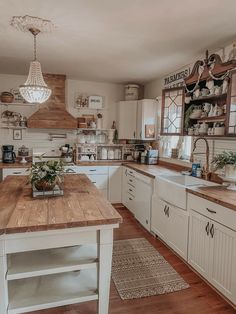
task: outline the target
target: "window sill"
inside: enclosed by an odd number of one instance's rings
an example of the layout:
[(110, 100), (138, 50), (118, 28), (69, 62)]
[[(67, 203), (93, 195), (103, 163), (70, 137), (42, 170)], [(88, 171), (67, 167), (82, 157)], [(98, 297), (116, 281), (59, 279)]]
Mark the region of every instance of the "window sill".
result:
[(159, 159), (162, 161), (169, 163), (178, 165), (186, 167), (191, 168), (192, 164), (190, 161), (178, 159), (167, 157), (160, 157)]

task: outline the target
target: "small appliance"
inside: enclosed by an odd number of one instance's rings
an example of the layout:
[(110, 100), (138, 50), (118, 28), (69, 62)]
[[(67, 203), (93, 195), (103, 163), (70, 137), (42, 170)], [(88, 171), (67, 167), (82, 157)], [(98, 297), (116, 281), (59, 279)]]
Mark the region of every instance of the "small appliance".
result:
[(150, 165), (154, 164), (158, 164), (158, 157), (159, 155), (158, 150), (155, 150), (151, 149), (147, 151), (146, 162), (146, 164)]
[(14, 150), (14, 146), (12, 145), (3, 145), (2, 148), (2, 162), (5, 163), (14, 163), (15, 161), (16, 156)]

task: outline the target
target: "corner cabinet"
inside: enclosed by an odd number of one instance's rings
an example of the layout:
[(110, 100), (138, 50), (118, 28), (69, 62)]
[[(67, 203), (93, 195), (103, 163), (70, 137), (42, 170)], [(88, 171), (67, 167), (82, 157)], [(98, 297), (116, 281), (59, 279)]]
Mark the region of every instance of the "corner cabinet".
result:
[(183, 118), (184, 96), (184, 88), (182, 87), (178, 87), (176, 88), (164, 89), (162, 92), (162, 107), (161, 130), (161, 135), (180, 135), (182, 134), (183, 126)]
[(148, 140), (152, 140), (156, 139), (157, 117), (157, 101), (152, 99), (142, 99), (144, 100), (132, 101), (120, 101), (118, 105), (118, 135), (119, 139), (131, 139)]

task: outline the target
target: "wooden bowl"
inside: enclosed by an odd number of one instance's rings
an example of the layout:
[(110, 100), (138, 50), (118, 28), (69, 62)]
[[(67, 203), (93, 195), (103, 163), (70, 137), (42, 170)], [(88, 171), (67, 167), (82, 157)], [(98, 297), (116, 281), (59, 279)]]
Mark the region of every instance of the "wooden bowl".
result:
[(14, 99), (14, 96), (12, 95), (8, 95), (2, 94), (0, 98), (1, 100), (1, 102), (6, 103), (12, 103)]

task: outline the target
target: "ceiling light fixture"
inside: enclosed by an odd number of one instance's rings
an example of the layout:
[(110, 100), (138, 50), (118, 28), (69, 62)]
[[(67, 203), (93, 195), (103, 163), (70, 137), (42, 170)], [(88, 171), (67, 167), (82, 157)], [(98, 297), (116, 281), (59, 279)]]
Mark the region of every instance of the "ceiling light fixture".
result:
[(13, 17), (12, 22), (11, 20), (11, 25), (22, 31), (29, 31), (34, 37), (34, 60), (30, 62), (30, 66), (29, 73), (27, 79), (25, 83), (19, 87), (20, 93), (25, 100), (30, 103), (43, 103), (48, 100), (51, 94), (51, 89), (47, 85), (44, 80), (41, 68), (41, 64), (37, 59), (37, 53), (36, 38), (38, 34), (42, 31), (48, 31), (49, 27), (53, 25), (50, 21), (41, 19), (36, 17), (25, 16), (23, 17)]

